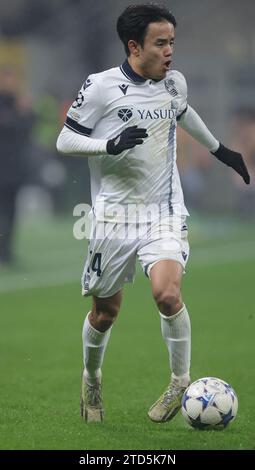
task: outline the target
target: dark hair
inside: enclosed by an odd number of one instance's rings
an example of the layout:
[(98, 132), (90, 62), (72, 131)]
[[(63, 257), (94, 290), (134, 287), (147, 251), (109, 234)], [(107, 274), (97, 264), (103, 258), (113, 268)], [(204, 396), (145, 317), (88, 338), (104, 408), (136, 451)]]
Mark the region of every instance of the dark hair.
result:
[(128, 46), (128, 40), (134, 40), (142, 46), (143, 46), (148, 26), (150, 23), (155, 22), (167, 21), (176, 27), (177, 23), (175, 18), (169, 10), (163, 6), (157, 4), (147, 3), (149, 4), (135, 5), (131, 5), (127, 7), (119, 17), (117, 21), (117, 31), (120, 38), (124, 45), (126, 53), (129, 57), (130, 53)]

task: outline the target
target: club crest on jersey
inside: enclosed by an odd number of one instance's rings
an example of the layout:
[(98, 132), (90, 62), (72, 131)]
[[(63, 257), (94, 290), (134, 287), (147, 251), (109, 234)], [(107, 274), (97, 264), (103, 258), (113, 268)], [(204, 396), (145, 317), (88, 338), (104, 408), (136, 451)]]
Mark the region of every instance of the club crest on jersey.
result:
[(128, 108), (123, 108), (118, 111), (118, 117), (124, 122), (128, 122), (133, 115), (132, 110)]
[(120, 90), (122, 91), (125, 96), (127, 92), (127, 90), (129, 85), (121, 84), (123, 85), (119, 85)]
[(175, 81), (172, 79), (166, 79), (164, 82), (166, 90), (167, 90), (170, 95), (174, 97), (178, 95), (178, 92), (174, 85), (175, 85)]

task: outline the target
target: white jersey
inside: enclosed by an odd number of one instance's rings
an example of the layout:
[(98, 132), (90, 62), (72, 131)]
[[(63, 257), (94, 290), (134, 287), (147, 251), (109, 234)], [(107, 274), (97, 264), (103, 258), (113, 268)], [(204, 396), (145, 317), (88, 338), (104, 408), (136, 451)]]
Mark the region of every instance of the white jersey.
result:
[(179, 72), (174, 70), (167, 73), (166, 78), (160, 81), (146, 80), (134, 72), (126, 60), (123, 65), (97, 74), (90, 75), (82, 87), (75, 102), (69, 109), (65, 125), (77, 133), (97, 139), (109, 139), (115, 137), (128, 127), (136, 125), (141, 128), (146, 128), (148, 136), (143, 143), (123, 152), (119, 155), (101, 155), (89, 157), (89, 164), (91, 176), (91, 193), (94, 212), (98, 220), (119, 221), (126, 221), (128, 211), (128, 221), (135, 221), (137, 207), (143, 207), (146, 212), (152, 206), (152, 213), (157, 214), (157, 207), (164, 216), (180, 215), (185, 217), (188, 213), (184, 203), (182, 190), (176, 162), (176, 135), (177, 119), (187, 110), (187, 86), (184, 76)]

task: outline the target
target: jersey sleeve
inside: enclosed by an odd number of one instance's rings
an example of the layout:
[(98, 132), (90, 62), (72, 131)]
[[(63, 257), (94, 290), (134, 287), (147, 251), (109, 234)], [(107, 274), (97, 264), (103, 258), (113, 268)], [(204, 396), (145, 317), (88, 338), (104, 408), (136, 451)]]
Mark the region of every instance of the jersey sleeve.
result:
[(66, 127), (79, 134), (87, 136), (90, 136), (94, 127), (99, 120), (103, 114), (104, 104), (101, 97), (100, 87), (96, 75), (90, 75), (82, 86), (78, 93), (78, 96), (72, 104), (67, 113), (65, 124)]
[(179, 97), (178, 102), (177, 120), (179, 120), (181, 117), (186, 111), (188, 106), (187, 101), (187, 83), (185, 78), (183, 74), (177, 71), (175, 71), (175, 85), (177, 89)]

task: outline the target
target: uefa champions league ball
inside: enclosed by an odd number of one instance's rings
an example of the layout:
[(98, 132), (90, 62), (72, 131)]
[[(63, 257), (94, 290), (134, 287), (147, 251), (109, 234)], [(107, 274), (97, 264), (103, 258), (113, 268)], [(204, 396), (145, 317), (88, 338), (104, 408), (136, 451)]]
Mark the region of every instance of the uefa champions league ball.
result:
[(238, 401), (236, 393), (230, 385), (224, 381), (220, 379), (212, 377), (205, 377), (193, 382), (185, 391), (182, 400), (182, 414), (187, 423), (194, 428), (201, 429), (224, 429), (236, 416), (238, 408)]

